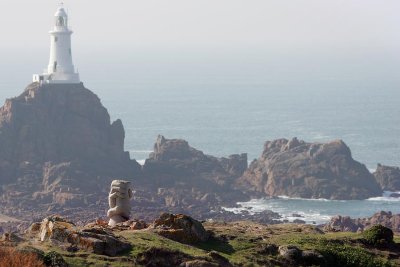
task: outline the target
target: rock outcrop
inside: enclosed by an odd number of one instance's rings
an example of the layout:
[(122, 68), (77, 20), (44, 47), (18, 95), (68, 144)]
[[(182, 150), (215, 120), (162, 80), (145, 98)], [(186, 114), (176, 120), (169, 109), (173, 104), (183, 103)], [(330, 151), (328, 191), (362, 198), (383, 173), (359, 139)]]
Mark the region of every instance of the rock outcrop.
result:
[(383, 193), (372, 175), (364, 165), (356, 161), (352, 158), (350, 150), (344, 142), (340, 140), (322, 144), (320, 143), (309, 143), (293, 138), (292, 140), (280, 139), (273, 141), (267, 141), (264, 146), (264, 150), (261, 156), (258, 160), (253, 161), (242, 177), (236, 181), (237, 188), (254, 194), (255, 195), (279, 196), (283, 195), (292, 197), (338, 199), (364, 199), (375, 196), (379, 196)]
[(373, 174), (376, 180), (383, 190), (388, 191), (400, 191), (400, 168), (398, 167), (386, 166), (379, 164), (378, 165), (376, 170)]
[(74, 224), (59, 216), (51, 216), (43, 220), (40, 226), (40, 230), (37, 232), (33, 230), (29, 233), (33, 235), (36, 233), (40, 241), (55, 240), (59, 242), (66, 243), (70, 246), (87, 250), (96, 254), (114, 256), (127, 249), (131, 248), (130, 244), (121, 238), (114, 235), (112, 231), (105, 227), (94, 225), (80, 229)]
[[(248, 196), (237, 190), (232, 187), (235, 180), (242, 175), (247, 167), (247, 154), (229, 156), (228, 158), (218, 158), (204, 154), (204, 153), (190, 146), (187, 141), (179, 139), (167, 139), (162, 136), (159, 136), (154, 146), (154, 151), (146, 161), (143, 167), (142, 176), (133, 183), (134, 193), (133, 201), (139, 208), (146, 206), (147, 208), (152, 207), (152, 212), (158, 216), (163, 210), (167, 209), (174, 213), (185, 213), (200, 219), (210, 218), (210, 211), (214, 210), (216, 214), (221, 210), (221, 206), (228, 205), (233, 205), (239, 201), (249, 200)], [(139, 213), (138, 207), (134, 207), (133, 213)]]
[(186, 215), (180, 214), (174, 214), (164, 213), (153, 223), (152, 228), (156, 229), (157, 233), (167, 238), (183, 243), (190, 244), (199, 242), (203, 242), (208, 241), (209, 235), (200, 222)]
[(247, 154), (236, 155), (232, 155), (227, 158), (217, 158), (212, 156), (206, 155), (201, 151), (189, 146), (187, 141), (180, 139), (167, 139), (163, 136), (158, 136), (157, 140), (154, 146), (154, 150), (144, 164), (143, 169), (145, 173), (154, 174), (154, 173), (158, 174), (162, 173), (177, 177), (181, 177), (186, 176), (188, 180), (189, 178), (201, 176), (203, 179), (212, 181), (220, 185), (226, 185), (232, 183), (236, 177), (241, 176), (247, 167)]
[(124, 129), (121, 121), (117, 120), (111, 123), (109, 115), (97, 96), (81, 84), (46, 84), (41, 86), (37, 83), (33, 83), (18, 97), (6, 100), (5, 105), (0, 108), (0, 181), (3, 191), (0, 201), (5, 206), (24, 207), (27, 203), (34, 204), (40, 203), (44, 204), (55, 203), (61, 206), (81, 206), (90, 203), (96, 203), (99, 191), (106, 194), (107, 188), (112, 180), (119, 177), (130, 178), (137, 176), (140, 171), (140, 165), (135, 161), (130, 159), (129, 153), (124, 151)]
[(324, 231), (346, 231), (351, 232), (362, 231), (371, 227), (375, 225), (381, 225), (391, 229), (395, 232), (400, 232), (400, 214), (395, 215), (390, 212), (381, 211), (376, 213), (371, 217), (367, 218), (361, 218), (353, 219), (348, 216), (342, 216), (338, 215), (333, 217), (324, 227)]

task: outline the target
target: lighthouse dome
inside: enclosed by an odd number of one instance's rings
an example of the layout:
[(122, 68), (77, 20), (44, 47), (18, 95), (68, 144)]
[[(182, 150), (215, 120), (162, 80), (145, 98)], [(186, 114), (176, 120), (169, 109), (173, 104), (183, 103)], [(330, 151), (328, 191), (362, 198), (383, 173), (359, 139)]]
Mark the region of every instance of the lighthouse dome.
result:
[(63, 7), (59, 7), (61, 8), (58, 8), (55, 14), (56, 17), (61, 17), (59, 16), (63, 17), (67, 17), (67, 14), (64, 8)]
[(55, 16), (55, 21), (56, 27), (67, 27), (68, 25), (68, 16), (64, 8), (61, 7), (56, 11)]

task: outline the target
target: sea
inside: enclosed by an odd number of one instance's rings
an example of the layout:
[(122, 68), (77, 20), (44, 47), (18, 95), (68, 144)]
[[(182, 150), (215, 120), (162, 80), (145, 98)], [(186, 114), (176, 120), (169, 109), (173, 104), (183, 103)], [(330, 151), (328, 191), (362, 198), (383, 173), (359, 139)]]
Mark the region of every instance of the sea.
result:
[[(184, 138), (192, 146), (208, 154), (216, 156), (226, 156), (237, 153), (248, 153), (249, 162), (260, 156), (265, 140), (296, 137), (309, 142), (323, 142), (341, 138), (351, 149), (353, 157), (364, 164), (372, 172), (378, 163), (400, 167), (400, 58), (380, 53), (351, 53), (335, 55), (324, 52), (307, 53), (303, 51), (273, 53), (266, 51), (228, 51), (222, 50), (190, 51), (182, 49), (156, 51), (131, 48), (128, 53), (85, 50), (77, 53), (75, 60), (85, 86), (97, 94), (113, 119), (122, 118), (126, 133), (125, 149), (142, 164), (151, 151), (159, 133), (167, 138)], [(365, 217), (382, 210), (400, 213), (400, 199), (390, 198), (388, 191), (381, 197), (358, 201), (337, 201), (322, 199), (312, 200), (283, 197), (276, 199), (256, 199), (239, 205), (252, 213), (268, 209), (280, 213), (284, 219), (293, 220), (299, 215), (307, 222), (324, 223), (336, 214), (358, 217)], [(30, 81), (32, 73), (40, 72), (47, 63), (47, 50), (35, 53), (18, 53), (18, 56), (4, 55), (0, 64), (0, 104), (7, 98), (19, 95)]]

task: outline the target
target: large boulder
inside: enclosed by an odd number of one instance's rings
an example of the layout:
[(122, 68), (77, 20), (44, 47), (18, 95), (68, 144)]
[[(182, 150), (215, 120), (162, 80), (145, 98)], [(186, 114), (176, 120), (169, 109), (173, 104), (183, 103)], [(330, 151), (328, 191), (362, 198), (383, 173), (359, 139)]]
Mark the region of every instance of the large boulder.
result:
[(376, 180), (383, 190), (388, 191), (400, 191), (400, 168), (398, 167), (386, 166), (379, 164), (378, 165), (376, 170), (373, 174)]
[(267, 141), (264, 146), (264, 150), (261, 156), (258, 160), (253, 161), (245, 173), (236, 182), (237, 188), (252, 193), (256, 195), (279, 196), (283, 195), (292, 197), (338, 199), (364, 199), (375, 196), (379, 196), (383, 193), (372, 175), (364, 165), (354, 160), (348, 147), (343, 141), (339, 140), (326, 143), (309, 143), (293, 138), (292, 140), (280, 139), (273, 141)]
[(92, 225), (81, 229), (77, 227), (72, 223), (59, 216), (51, 216), (42, 220), (38, 236), (40, 241), (44, 241), (55, 240), (63, 243), (67, 243), (71, 246), (75, 246), (82, 249), (98, 254), (111, 256), (115, 256), (119, 253), (128, 249), (131, 248), (131, 244), (123, 239), (123, 238), (115, 236), (110, 229), (97, 225)]
[(207, 241), (209, 237), (209, 233), (208, 233), (200, 222), (186, 215), (180, 214), (174, 214), (164, 213), (154, 222), (152, 226), (156, 231), (159, 234), (167, 238), (183, 243), (192, 244), (192, 243), (203, 242)]
[[(61, 242), (66, 242), (72, 239), (73, 235), (76, 231), (75, 225), (72, 222), (68, 221), (61, 217), (57, 216), (51, 216), (46, 218), (42, 221), (40, 225), (39, 236), (39, 241), (44, 241), (52, 239), (57, 240)], [(35, 224), (30, 228), (35, 229)]]

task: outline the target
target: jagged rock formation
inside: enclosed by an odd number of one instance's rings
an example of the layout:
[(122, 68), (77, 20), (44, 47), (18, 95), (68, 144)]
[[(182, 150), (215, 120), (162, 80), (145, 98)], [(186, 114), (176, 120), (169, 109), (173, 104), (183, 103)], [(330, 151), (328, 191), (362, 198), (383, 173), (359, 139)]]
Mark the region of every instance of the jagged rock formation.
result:
[[(143, 167), (143, 172), (141, 178), (135, 181), (133, 185), (135, 191), (133, 201), (141, 207), (145, 206), (149, 207), (153, 207), (153, 212), (157, 212), (157, 217), (164, 207), (174, 212), (179, 213), (186, 213), (201, 219), (208, 218), (210, 210), (220, 211), (222, 205), (232, 205), (239, 201), (248, 200), (247, 196), (241, 192), (232, 188), (235, 179), (241, 176), (247, 167), (247, 154), (233, 155), (227, 158), (217, 158), (212, 156), (206, 155), (202, 152), (191, 147), (186, 141), (178, 139), (167, 139), (162, 136), (159, 136), (154, 146), (154, 151), (146, 161)], [(141, 211), (136, 211), (134, 206), (133, 214)]]
[(260, 193), (270, 196), (277, 196), (284, 195), (292, 197), (313, 198), (342, 199), (364, 199), (382, 194), (380, 187), (364, 165), (356, 161), (352, 158), (350, 150), (344, 142), (340, 140), (323, 144), (317, 143), (309, 143), (293, 138), (292, 140), (280, 139), (273, 141), (267, 141), (264, 146), (264, 150), (260, 158), (252, 162), (248, 169), (236, 182), (237, 187), (248, 192), (260, 195)]
[(120, 120), (111, 123), (109, 115), (97, 96), (81, 84), (46, 84), (41, 86), (37, 83), (33, 83), (18, 97), (6, 100), (5, 105), (0, 110), (0, 185), (3, 191), (1, 201), (5, 205), (16, 207), (22, 207), (39, 203), (55, 203), (59, 205), (74, 206), (89, 203), (95, 204), (99, 196), (98, 192), (106, 192), (109, 185), (113, 178), (132, 178), (140, 172), (140, 167), (137, 162), (130, 159), (129, 153), (124, 151), (124, 128)]
[(329, 231), (345, 231), (352, 232), (361, 231), (369, 228), (375, 225), (382, 225), (386, 227), (391, 229), (395, 232), (400, 232), (400, 214), (393, 214), (390, 212), (381, 211), (376, 213), (372, 216), (368, 218), (358, 218), (354, 219), (347, 216), (342, 216), (338, 215), (333, 217), (324, 227), (324, 230)]
[(154, 151), (146, 161), (143, 169), (145, 173), (163, 173), (174, 176), (186, 176), (190, 177), (197, 176), (202, 176), (202, 178), (212, 181), (220, 185), (226, 185), (232, 183), (235, 177), (241, 176), (247, 167), (247, 154), (236, 155), (232, 155), (227, 158), (218, 158), (204, 154), (203, 152), (189, 146), (187, 141), (179, 139), (167, 139), (160, 135), (157, 140), (154, 146)]
[(380, 164), (379, 163), (376, 170), (373, 174), (376, 180), (383, 190), (388, 191), (400, 191), (400, 168), (398, 167), (385, 166)]

